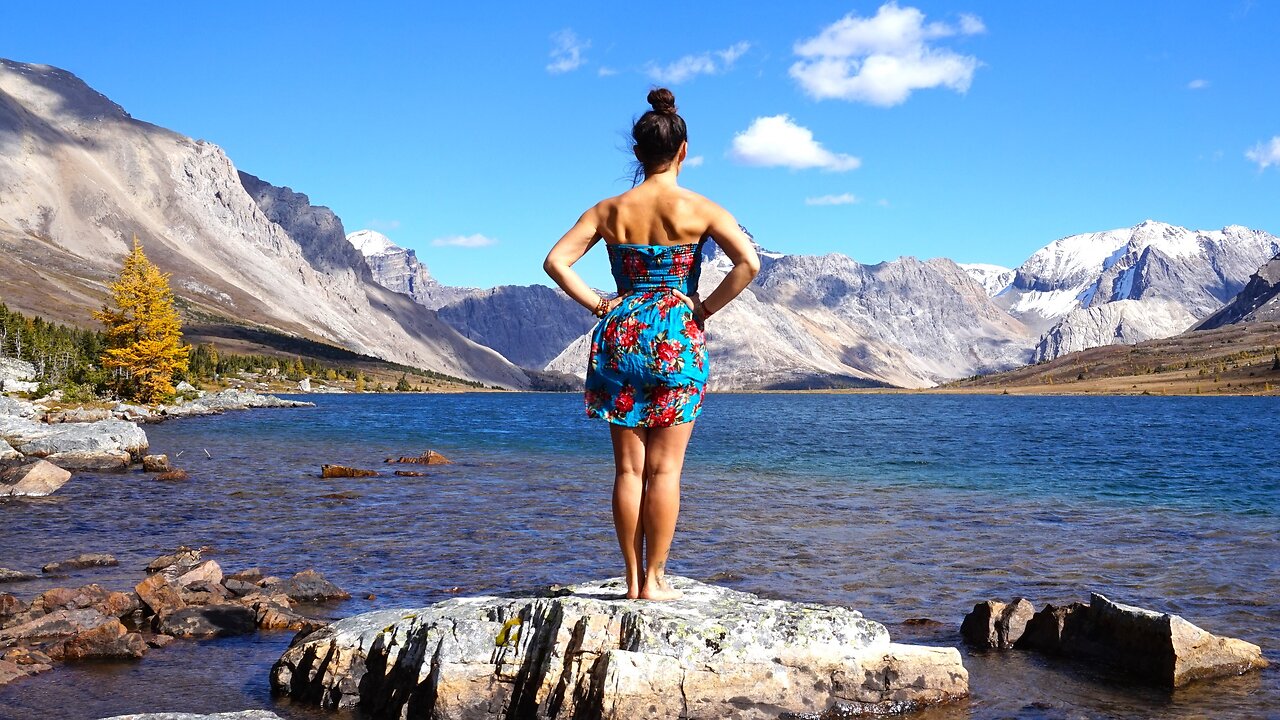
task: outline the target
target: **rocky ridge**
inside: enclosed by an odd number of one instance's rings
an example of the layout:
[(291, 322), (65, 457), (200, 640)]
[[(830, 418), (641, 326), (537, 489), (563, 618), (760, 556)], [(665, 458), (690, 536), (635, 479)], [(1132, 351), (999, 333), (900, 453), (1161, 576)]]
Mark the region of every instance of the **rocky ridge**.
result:
[(684, 598), (666, 603), (624, 600), (619, 579), (554, 588), (542, 594), (460, 598), (419, 609), (378, 611), (340, 620), (310, 635), (287, 651), (270, 673), (273, 690), (326, 707), (355, 707), (377, 716), (398, 717), (410, 712), (444, 720), (467, 718), (628, 718), (691, 717), (775, 718), (783, 711), (826, 720), (867, 712), (901, 712), (967, 696), (968, 676), (955, 649), (891, 644), (885, 627), (844, 608), (769, 600), (676, 577)]
[(366, 264), (346, 241), (341, 222), (329, 209), (312, 205), (305, 196), (240, 173), (220, 148), (137, 120), (70, 73), (53, 67), (0, 60), (0, 245), (7, 259), (0, 267), (5, 302), (15, 309), (81, 325), (92, 324), (88, 314), (103, 303), (106, 282), (113, 276), (134, 235), (141, 239), (151, 260), (171, 274), (174, 291), (192, 317), (226, 319), (341, 346), (360, 353), (489, 384), (525, 388), (528, 377), (496, 353), (467, 340), (424, 308), (374, 282)]
[(1195, 326), (1194, 330), (1210, 330), (1234, 323), (1273, 322), (1280, 321), (1280, 255), (1277, 255), (1251, 276), (1248, 283), (1231, 302)]

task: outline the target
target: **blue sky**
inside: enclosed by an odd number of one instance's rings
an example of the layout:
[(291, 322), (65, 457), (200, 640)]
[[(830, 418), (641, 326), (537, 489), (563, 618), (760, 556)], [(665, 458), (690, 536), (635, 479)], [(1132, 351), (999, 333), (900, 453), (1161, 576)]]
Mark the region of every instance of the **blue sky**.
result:
[[(841, 252), (868, 264), (907, 255), (1015, 265), (1040, 246), (1063, 235), (1134, 225), (1148, 218), (1204, 229), (1237, 223), (1280, 234), (1280, 2), (909, 2), (663, 4), (432, 2), (413, 9), (386, 3), (221, 3), (197, 14), (163, 3), (7, 3), (0, 11), (0, 56), (67, 68), (144, 120), (220, 144), (240, 168), (334, 208), (350, 231), (370, 227), (415, 250), (444, 283), (472, 285), (547, 282), (539, 267), (547, 249), (590, 203), (630, 187), (626, 133), (653, 83), (671, 86), (691, 131), (691, 155), (702, 159), (681, 181), (726, 206), (767, 248), (793, 253)], [(587, 280), (607, 284), (604, 253), (583, 260)]]

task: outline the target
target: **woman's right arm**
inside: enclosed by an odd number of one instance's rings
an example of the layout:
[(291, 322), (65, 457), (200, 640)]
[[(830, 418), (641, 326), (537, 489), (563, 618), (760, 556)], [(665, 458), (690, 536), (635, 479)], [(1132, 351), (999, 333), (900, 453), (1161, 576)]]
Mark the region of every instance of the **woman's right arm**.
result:
[(583, 214), (575, 224), (553, 247), (544, 261), (543, 267), (545, 271), (572, 299), (593, 312), (598, 312), (603, 302), (605, 310), (611, 309), (618, 299), (607, 301), (589, 287), (571, 267), (575, 263), (602, 237), (598, 231), (598, 209), (594, 207)]
[(701, 313), (700, 320), (720, 310), (736, 297), (746, 288), (759, 272), (760, 262), (751, 240), (731, 214), (722, 208), (715, 206), (707, 234), (714, 240), (729, 259), (733, 262), (733, 266), (712, 293), (700, 303)]

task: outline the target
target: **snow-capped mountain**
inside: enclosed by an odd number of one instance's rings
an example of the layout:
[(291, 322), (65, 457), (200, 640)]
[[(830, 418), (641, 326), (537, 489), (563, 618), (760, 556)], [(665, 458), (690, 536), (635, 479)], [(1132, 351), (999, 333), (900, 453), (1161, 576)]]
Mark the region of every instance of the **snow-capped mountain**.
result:
[[(1251, 273), (1280, 250), (1280, 240), (1268, 233), (1232, 225), (1217, 231), (1192, 230), (1149, 220), (1131, 228), (1071, 236), (1054, 241), (1034, 254), (1016, 270), (1012, 283), (994, 298), (1009, 313), (1045, 335), (1032, 358), (1038, 361), (1099, 344), (1128, 343), (1174, 335), (1215, 311), (1240, 291)], [(1139, 301), (1120, 312), (1090, 313), (1086, 310), (1122, 300)]]
[(115, 275), (134, 235), (141, 239), (149, 257), (172, 276), (172, 285), (186, 316), (213, 324), (249, 324), (468, 379), (511, 387), (528, 387), (529, 377), (495, 352), (465, 339), (430, 311), (374, 282), (366, 263), (346, 240), (341, 221), (327, 208), (312, 205), (306, 196), (239, 172), (220, 148), (137, 120), (75, 76), (58, 68), (0, 60), (0, 281), (0, 296), (10, 307), (85, 326), (106, 296), (105, 283)]
[(398, 246), (386, 236), (376, 231), (366, 229), (347, 234), (347, 241), (360, 252), (369, 267), (376, 282), (390, 290), (410, 296), (417, 303), (434, 311), (452, 302), (483, 293), (479, 288), (454, 287), (441, 284), (429, 273), (427, 266), (419, 260), (415, 251)]
[[(717, 389), (829, 387), (843, 385), (926, 387), (950, 379), (1024, 364), (1035, 335), (992, 303), (983, 288), (961, 268), (946, 258), (923, 261), (908, 257), (876, 265), (864, 265), (840, 254), (820, 256), (786, 255), (761, 249), (762, 269), (758, 278), (732, 303), (707, 322), (708, 350), (712, 360), (710, 386)], [(590, 341), (584, 335), (547, 366), (548, 370), (583, 376)], [(701, 291), (709, 294), (731, 265), (712, 242), (705, 245)]]
[(1011, 284), (1016, 270), (997, 265), (981, 263), (962, 263), (958, 265), (968, 273), (982, 286), (989, 296), (994, 296), (1004, 291)]

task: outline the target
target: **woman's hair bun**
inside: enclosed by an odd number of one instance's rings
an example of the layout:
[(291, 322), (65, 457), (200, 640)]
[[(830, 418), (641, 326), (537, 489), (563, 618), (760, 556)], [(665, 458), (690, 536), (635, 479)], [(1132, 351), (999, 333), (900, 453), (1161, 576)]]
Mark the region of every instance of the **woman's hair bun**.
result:
[(662, 114), (676, 114), (677, 110), (674, 95), (668, 88), (655, 88), (648, 93), (647, 99), (655, 112)]

